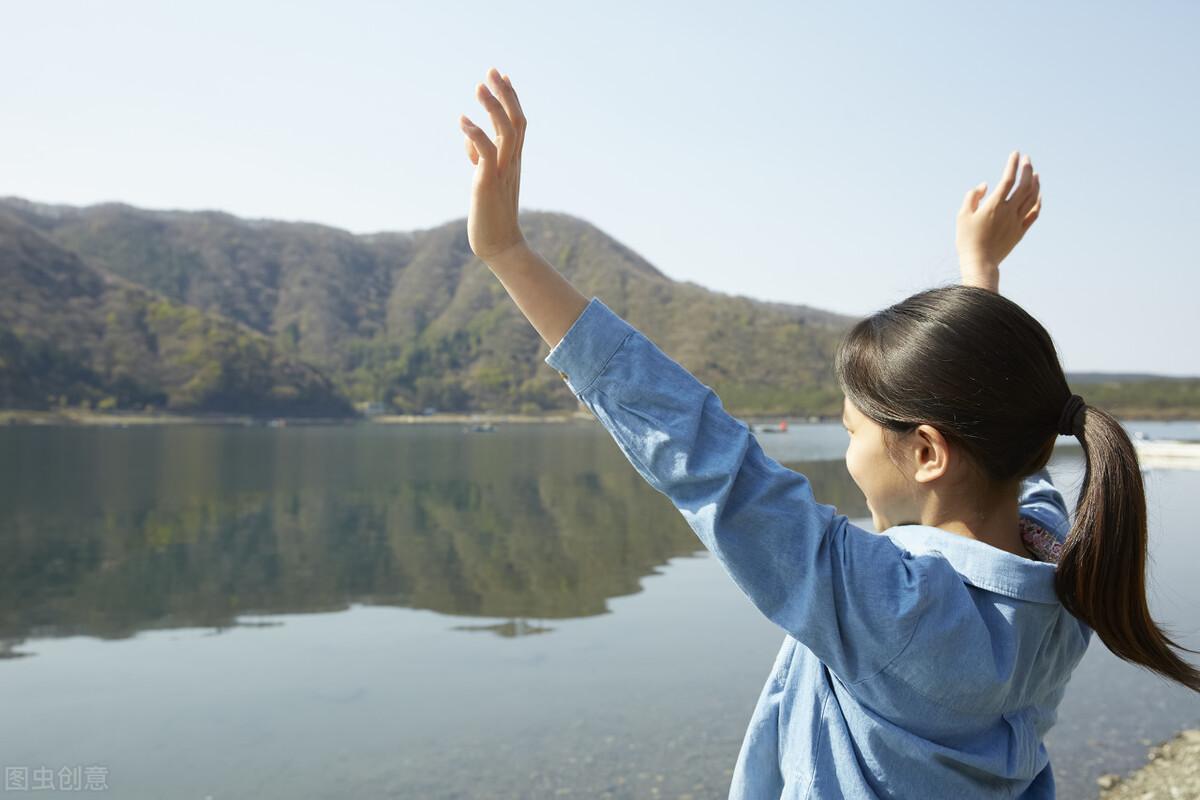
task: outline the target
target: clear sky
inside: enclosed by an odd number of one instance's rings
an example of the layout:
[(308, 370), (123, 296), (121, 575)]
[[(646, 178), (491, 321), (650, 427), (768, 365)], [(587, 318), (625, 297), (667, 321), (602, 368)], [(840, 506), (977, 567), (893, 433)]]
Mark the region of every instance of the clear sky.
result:
[(1200, 4), (1189, 2), (921, 3), (497, 2), (38, 2), (4, 3), (4, 47), (0, 49), (0, 194), (74, 205), (116, 200), (148, 208), (221, 209), (242, 216), (315, 221), (359, 232), (429, 228), (467, 215), (472, 172), (457, 119), (462, 113), (492, 131), (473, 89), (492, 65), (511, 76), (529, 119), (523, 162), (521, 209), (561, 211), (584, 218), (635, 250), (669, 276), (728, 293), (863, 315), (957, 275), (953, 220), (967, 189), (985, 179), (994, 188), (1009, 151), (1030, 152), (1043, 187), (1043, 213), (1002, 269), (1002, 290), (1037, 316), (1054, 336), (1067, 370), (1138, 371), (1200, 376)]

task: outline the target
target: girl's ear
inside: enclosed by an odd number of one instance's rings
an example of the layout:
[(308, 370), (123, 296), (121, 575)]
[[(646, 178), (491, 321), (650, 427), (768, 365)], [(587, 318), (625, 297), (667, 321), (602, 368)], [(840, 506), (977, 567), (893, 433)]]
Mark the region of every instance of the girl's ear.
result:
[(939, 430), (927, 424), (921, 424), (910, 433), (911, 440), (908, 450), (913, 456), (914, 479), (921, 483), (929, 482), (948, 473), (952, 457), (948, 442)]

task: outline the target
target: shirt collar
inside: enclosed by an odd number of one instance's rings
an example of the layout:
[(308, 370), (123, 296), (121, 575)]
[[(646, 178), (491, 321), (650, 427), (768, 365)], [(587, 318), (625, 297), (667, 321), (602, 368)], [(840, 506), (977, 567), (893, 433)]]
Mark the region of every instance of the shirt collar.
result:
[(892, 526), (884, 533), (914, 554), (939, 551), (957, 572), (972, 585), (1018, 599), (1044, 603), (1059, 603), (1054, 584), (1056, 564), (1021, 557), (979, 541), (932, 526), (916, 524)]

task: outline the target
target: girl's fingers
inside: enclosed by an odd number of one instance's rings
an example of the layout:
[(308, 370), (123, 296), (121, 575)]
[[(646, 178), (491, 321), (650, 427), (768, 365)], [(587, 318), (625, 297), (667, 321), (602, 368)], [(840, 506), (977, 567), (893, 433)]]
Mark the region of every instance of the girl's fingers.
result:
[(1028, 199), (1035, 196), (1033, 181), (1033, 173), (1031, 160), (1027, 154), (1021, 158), (1020, 183), (1010, 199), (1019, 211)]
[(514, 101), (515, 109), (523, 122), (524, 121), (523, 112), (519, 103), (519, 99), (508, 74), (503, 74), (502, 78), (505, 84), (508, 88)]
[(514, 125), (518, 131), (517, 148), (517, 158), (520, 158), (522, 152), (527, 126), (527, 120), (515, 90), (508, 75), (504, 74), (502, 77), (511, 95), (514, 113), (516, 114), (512, 117)]
[(1040, 192), (1035, 203), (1024, 218), (1022, 224), (1024, 229), (1027, 229), (1038, 218), (1042, 204), (1042, 200)]
[(478, 164), (479, 154), (469, 137), (464, 137), (465, 148), (468, 156), (474, 166)]
[(1005, 201), (1015, 182), (1017, 167), (1019, 156), (1019, 151), (1013, 151), (1007, 162), (1005, 170), (997, 187), (993, 195), (995, 202), (1000, 203)]
[(492, 84), (493, 93), (502, 105), (514, 132), (514, 139), (513, 158), (519, 157), (523, 144), (526, 121), (515, 92), (507, 75), (502, 75), (493, 67), (487, 75)]
[(479, 156), (487, 164), (495, 165), (498, 157), (497, 151), (495, 146), (484, 131), (475, 126), (467, 117), (461, 116), (460, 123), (464, 132), (474, 146)]
[(1036, 172), (1032, 172), (1032, 177), (1028, 180), (1028, 184), (1018, 201), (1016, 194), (1013, 201), (1017, 201), (1017, 213), (1019, 217), (1024, 218), (1028, 213), (1035, 202), (1040, 196), (1040, 178)]
[(499, 143), (499, 164), (502, 169), (511, 160), (511, 153), (516, 143), (516, 132), (504, 107), (484, 84), (477, 84), (477, 96), (488, 112), (492, 120)]
[(966, 193), (961, 211), (968, 213), (974, 213), (978, 208), (980, 202), (986, 191), (986, 181), (969, 190)]
[(976, 192), (975, 188), (968, 190), (964, 197), (963, 201), (960, 207), (960, 214), (967, 213), (972, 211), (973, 198)]

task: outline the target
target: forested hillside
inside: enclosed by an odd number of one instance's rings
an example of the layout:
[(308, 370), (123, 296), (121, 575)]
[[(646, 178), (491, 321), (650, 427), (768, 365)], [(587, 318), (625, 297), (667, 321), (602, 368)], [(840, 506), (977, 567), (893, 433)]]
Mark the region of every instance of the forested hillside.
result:
[[(35, 408), (84, 400), (92, 406), (319, 416), (347, 413), (353, 403), (373, 402), (392, 412), (450, 411), (538, 413), (576, 408), (568, 388), (542, 360), (548, 349), (468, 243), (463, 218), (426, 230), (358, 235), (319, 224), (243, 219), (224, 213), (144, 210), (115, 202), (85, 207), (42, 204), (0, 197), (0, 358), (0, 405)], [(564, 213), (522, 212), (521, 226), (529, 242), (586, 295), (599, 297), (715, 390), (729, 410), (741, 415), (840, 415), (841, 399), (830, 368), (836, 343), (855, 319), (810, 307), (765, 302), (717, 293), (690, 282), (675, 281), (593, 225)], [(1200, 416), (1200, 379), (1088, 374), (1077, 378), (1090, 401), (1120, 414), (1153, 417)]]
[[(431, 406), (443, 411), (502, 411), (531, 413), (575, 407), (575, 400), (555, 372), (541, 362), (548, 350), (491, 273), (468, 249), (464, 219), (416, 232), (357, 235), (320, 225), (239, 219), (225, 213), (148, 211), (114, 203), (82, 208), (42, 205), (7, 197), (0, 207), (89, 264), (183, 305), (233, 319), (269, 338), (279, 352), (321, 369), (349, 401), (378, 401), (393, 411), (414, 412)], [(672, 281), (632, 251), (584, 221), (562, 214), (528, 211), (520, 219), (528, 240), (585, 293), (599, 296), (720, 393), (727, 406), (749, 413), (840, 413), (840, 399), (829, 366), (836, 341), (851, 319), (809, 307), (767, 303), (711, 292), (695, 284)]]
[(262, 413), (319, 417), (352, 416), (353, 408), (322, 373), (281, 352), (269, 339), (243, 325), (165, 298), (122, 279), (97, 271), (28, 226), (0, 213), (0, 405), (7, 408), (88, 407), (102, 409), (151, 407), (175, 412)]

